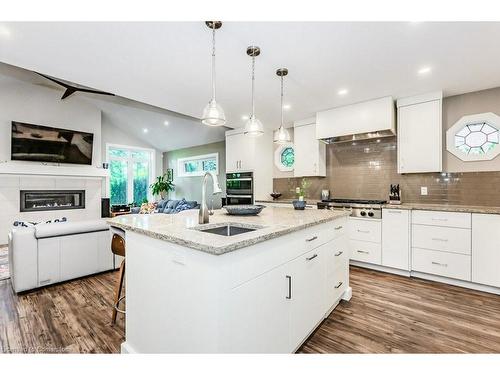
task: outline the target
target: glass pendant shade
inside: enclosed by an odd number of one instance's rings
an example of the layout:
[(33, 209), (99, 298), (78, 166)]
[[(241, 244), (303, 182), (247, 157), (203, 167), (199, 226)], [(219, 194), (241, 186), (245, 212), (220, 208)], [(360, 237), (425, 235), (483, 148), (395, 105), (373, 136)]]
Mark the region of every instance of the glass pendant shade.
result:
[(282, 126), (280, 126), (280, 128), (275, 131), (274, 134), (274, 143), (281, 144), (291, 143), (291, 138), (290, 134), (288, 130)]
[(215, 99), (212, 99), (203, 110), (202, 121), (203, 124), (209, 126), (221, 126), (225, 125), (226, 121), (224, 110), (222, 108), (216, 101)]
[(251, 116), (247, 121), (245, 124), (244, 130), (244, 134), (249, 136), (252, 137), (257, 137), (263, 134), (264, 132), (264, 128), (262, 123), (258, 119), (253, 116)]

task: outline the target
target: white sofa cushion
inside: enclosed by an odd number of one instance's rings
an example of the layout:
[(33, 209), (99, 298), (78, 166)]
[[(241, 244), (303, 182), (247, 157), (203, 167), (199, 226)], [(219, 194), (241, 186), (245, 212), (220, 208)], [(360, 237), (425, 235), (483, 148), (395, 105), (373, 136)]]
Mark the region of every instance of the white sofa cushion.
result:
[(35, 236), (37, 239), (61, 236), (94, 232), (103, 231), (109, 230), (109, 226), (105, 220), (87, 220), (89, 221), (67, 222), (62, 222), (46, 224), (40, 224), (35, 226)]

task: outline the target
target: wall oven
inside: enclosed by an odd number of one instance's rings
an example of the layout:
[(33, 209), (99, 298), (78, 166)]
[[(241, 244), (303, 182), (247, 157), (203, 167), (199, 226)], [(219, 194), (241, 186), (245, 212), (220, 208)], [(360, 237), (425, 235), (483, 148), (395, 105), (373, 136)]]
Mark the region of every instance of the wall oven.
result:
[(227, 205), (246, 204), (253, 204), (254, 200), (254, 189), (253, 172), (242, 172), (240, 173), (230, 173), (226, 174), (226, 192), (227, 196), (226, 203)]

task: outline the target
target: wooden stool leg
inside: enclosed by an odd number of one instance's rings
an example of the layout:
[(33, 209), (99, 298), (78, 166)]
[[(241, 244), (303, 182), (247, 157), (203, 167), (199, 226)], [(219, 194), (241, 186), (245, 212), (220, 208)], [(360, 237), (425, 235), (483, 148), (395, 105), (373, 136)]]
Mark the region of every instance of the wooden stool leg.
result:
[(124, 277), (125, 271), (125, 258), (121, 263), (120, 267), (118, 284), (116, 287), (115, 291), (115, 295), (113, 307), (112, 318), (111, 324), (114, 325), (116, 321), (117, 313), (117, 304), (118, 304), (120, 300)]

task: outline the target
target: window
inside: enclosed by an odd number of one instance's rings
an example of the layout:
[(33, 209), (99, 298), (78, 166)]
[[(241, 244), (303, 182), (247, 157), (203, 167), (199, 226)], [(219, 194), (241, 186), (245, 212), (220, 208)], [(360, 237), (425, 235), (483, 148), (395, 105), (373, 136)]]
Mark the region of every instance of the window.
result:
[(153, 179), (154, 163), (154, 150), (146, 149), (133, 148), (125, 146), (111, 145), (107, 145), (107, 158), (110, 170), (110, 200), (111, 204), (125, 204), (134, 203), (139, 205), (150, 198), (149, 187)]
[(481, 114), (464, 116), (447, 131), (447, 150), (460, 159), (464, 161), (470, 161), (491, 160), (497, 156), (500, 152), (499, 146), (500, 124), (499, 117), (492, 113), (485, 113)]
[(198, 176), (202, 176), (208, 171), (214, 171), (217, 175), (219, 171), (218, 164), (218, 153), (212, 153), (214, 154), (201, 155), (185, 158), (178, 158), (178, 176), (181, 177)]
[(278, 147), (275, 152), (275, 164), (277, 168), (281, 171), (293, 171), (294, 167), (294, 149), (293, 144), (285, 144)]

